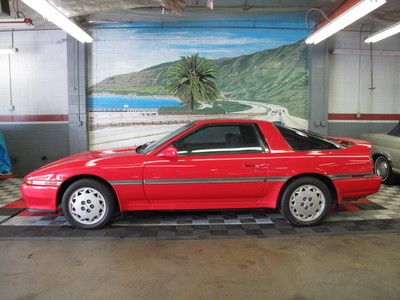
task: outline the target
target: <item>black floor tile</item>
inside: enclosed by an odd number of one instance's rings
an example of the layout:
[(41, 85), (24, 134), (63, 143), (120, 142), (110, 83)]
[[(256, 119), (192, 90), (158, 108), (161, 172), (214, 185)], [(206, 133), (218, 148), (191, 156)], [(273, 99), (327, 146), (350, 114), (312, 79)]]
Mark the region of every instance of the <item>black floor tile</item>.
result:
[(284, 235), (291, 234), (297, 234), (296, 230), (292, 228), (281, 228), (283, 229), (278, 229), (280, 233)]
[(389, 224), (378, 224), (374, 226), (380, 230), (391, 230), (395, 228)]
[(355, 203), (354, 205), (362, 210), (382, 210), (386, 209), (386, 208), (378, 204), (373, 202), (368, 202), (370, 203)]
[(352, 232), (359, 231), (363, 231), (362, 227), (357, 225), (354, 225), (350, 226), (345, 226), (346, 230)]
[(17, 214), (26, 209), (22, 208), (0, 208), (0, 216), (12, 216)]
[(317, 233), (330, 232), (332, 231), (326, 227), (318, 226), (320, 227), (313, 227), (312, 230)]
[(260, 229), (245, 229), (246, 234), (249, 235), (263, 235), (263, 231)]

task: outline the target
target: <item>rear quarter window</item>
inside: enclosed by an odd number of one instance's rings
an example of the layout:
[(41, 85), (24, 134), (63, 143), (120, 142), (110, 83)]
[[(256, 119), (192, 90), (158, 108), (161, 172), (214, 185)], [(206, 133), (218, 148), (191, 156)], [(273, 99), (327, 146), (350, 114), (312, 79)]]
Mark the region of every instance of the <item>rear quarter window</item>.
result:
[(291, 147), (293, 150), (298, 151), (326, 150), (336, 149), (340, 149), (340, 146), (330, 141), (326, 140), (322, 137), (316, 134), (299, 130), (289, 128), (282, 126), (276, 126), (276, 127), (280, 132), (283, 137)]

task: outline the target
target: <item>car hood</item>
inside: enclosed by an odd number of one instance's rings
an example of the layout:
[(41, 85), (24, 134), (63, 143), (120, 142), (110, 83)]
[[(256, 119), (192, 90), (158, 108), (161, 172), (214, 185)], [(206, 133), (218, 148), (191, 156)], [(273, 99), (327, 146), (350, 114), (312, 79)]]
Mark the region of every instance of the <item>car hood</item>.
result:
[(134, 146), (129, 148), (124, 148), (111, 150), (97, 151), (86, 152), (73, 155), (57, 160), (42, 167), (38, 169), (27, 175), (27, 177), (39, 175), (44, 173), (53, 172), (57, 170), (61, 170), (84, 167), (88, 167), (97, 165), (108, 164), (112, 164), (113, 161), (118, 161), (125, 158), (129, 155), (131, 162), (133, 158), (137, 157), (138, 162), (145, 155), (136, 153)]

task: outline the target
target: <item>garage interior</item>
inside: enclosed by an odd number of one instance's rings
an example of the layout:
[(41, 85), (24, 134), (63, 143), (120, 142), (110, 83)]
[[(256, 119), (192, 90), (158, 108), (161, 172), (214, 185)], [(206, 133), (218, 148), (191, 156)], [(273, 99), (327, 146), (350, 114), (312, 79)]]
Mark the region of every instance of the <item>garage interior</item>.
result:
[[(28, 211), (19, 189), (28, 173), (54, 161), (78, 153), (137, 146), (159, 138), (190, 121), (212, 118), (240, 118), (261, 119), (327, 136), (347, 137), (368, 140), (371, 134), (396, 133), (393, 151), (400, 158), (400, 1), (392, 0), (133, 0), (39, 0), (2, 0), (0, 15), (0, 161), (0, 290), (3, 299), (97, 298), (184, 299), (269, 299), (343, 299), (398, 299), (400, 294), (400, 181), (390, 157), (388, 163), (393, 173), (389, 184), (383, 184), (378, 193), (334, 206), (322, 224), (311, 227), (294, 227), (275, 209), (254, 209), (195, 211), (139, 211), (119, 214), (110, 226), (97, 230), (82, 230), (71, 227), (60, 209), (53, 214)], [(182, 57), (199, 53), (215, 66), (218, 76), (218, 100), (190, 103), (180, 103), (167, 87), (168, 67)], [(357, 6), (367, 2), (377, 6), (319, 41), (313, 42), (310, 37)], [(62, 18), (72, 20), (82, 31), (70, 36), (63, 27)], [(41, 15), (37, 2), (58, 12), (53, 18)], [(393, 33), (377, 41), (372, 39), (390, 27)]]

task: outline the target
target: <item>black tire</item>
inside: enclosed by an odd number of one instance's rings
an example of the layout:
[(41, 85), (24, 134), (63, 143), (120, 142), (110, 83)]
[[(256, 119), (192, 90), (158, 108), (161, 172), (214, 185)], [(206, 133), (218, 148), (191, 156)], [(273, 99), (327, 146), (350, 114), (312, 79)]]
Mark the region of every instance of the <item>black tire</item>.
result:
[[(75, 227), (85, 229), (98, 229), (110, 223), (116, 207), (116, 200), (113, 193), (105, 184), (93, 179), (81, 179), (71, 184), (66, 190), (62, 198), (62, 210), (68, 222)], [(71, 201), (76, 201), (77, 197), (80, 197), (83, 193), (79, 194), (78, 191), (83, 189), (88, 188), (87, 192), (91, 195), (96, 198), (95, 200), (99, 199), (97, 205), (103, 205), (99, 207), (100, 216), (96, 222), (96, 215), (93, 219), (90, 224), (84, 222), (89, 222), (91, 221), (88, 219), (81, 221), (77, 219), (80, 212), (74, 213)], [(88, 201), (81, 205), (84, 212), (87, 208), (90, 213), (91, 205), (91, 201)], [(78, 196), (73, 199), (70, 198), (76, 191)], [(104, 208), (104, 211), (101, 209)]]
[[(382, 183), (388, 185), (396, 183), (397, 179), (395, 174), (393, 173), (390, 162), (389, 161), (384, 155), (380, 155), (376, 157), (374, 163), (374, 173), (379, 175), (382, 179)], [(382, 165), (386, 164), (387, 168), (387, 173), (383, 174), (385, 175), (378, 174), (378, 168), (379, 164), (383, 164)]]
[[(279, 208), (282, 215), (292, 224), (296, 226), (312, 226), (321, 223), (328, 213), (330, 209), (332, 202), (332, 197), (331, 192), (327, 186), (320, 180), (316, 178), (312, 177), (299, 177), (291, 182), (285, 187), (281, 196)], [(302, 220), (300, 216), (308, 217), (299, 213), (299, 216), (296, 216), (294, 212), (290, 208), (291, 203), (290, 203), (292, 195), (295, 197), (295, 190), (308, 186), (309, 186), (315, 194), (315, 198), (321, 193), (311, 186), (313, 186), (319, 189), (322, 193), (325, 200), (325, 204), (322, 209), (318, 206), (323, 202), (323, 198), (317, 198), (313, 200), (308, 205), (312, 207), (316, 201), (315, 207), (309, 208), (311, 214), (311, 209), (315, 215), (315, 219), (306, 220)], [(306, 209), (308, 209), (307, 202), (301, 203), (301, 210)], [(312, 200), (308, 200), (301, 200), (304, 201), (310, 201)]]

